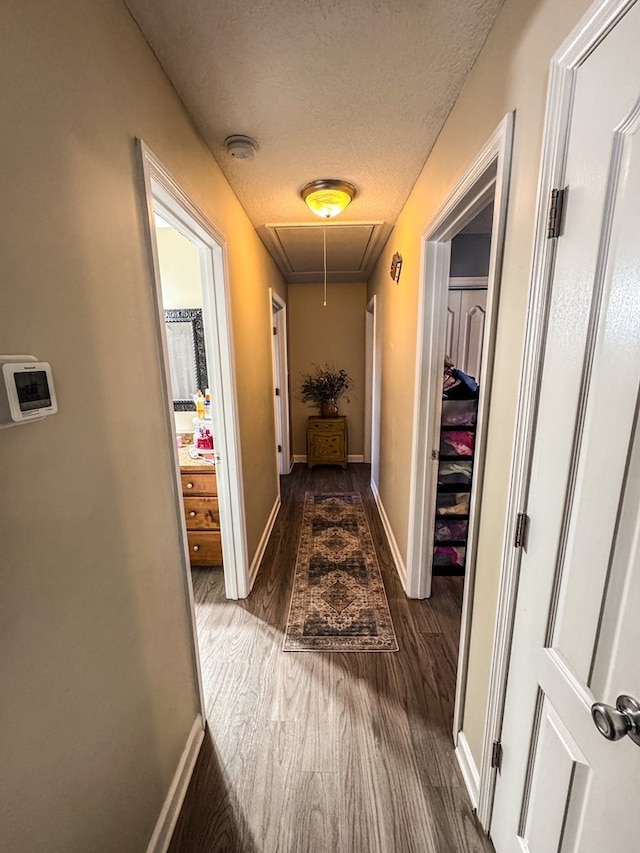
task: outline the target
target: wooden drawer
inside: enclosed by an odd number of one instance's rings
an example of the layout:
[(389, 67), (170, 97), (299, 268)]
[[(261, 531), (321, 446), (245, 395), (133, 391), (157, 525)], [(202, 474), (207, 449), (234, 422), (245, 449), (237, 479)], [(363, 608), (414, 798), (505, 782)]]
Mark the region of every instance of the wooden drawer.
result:
[(187, 531), (190, 561), (192, 566), (222, 566), (222, 554), (221, 537), (219, 532), (191, 531)]
[(186, 473), (182, 469), (181, 474), (182, 487), (183, 495), (187, 496), (196, 495), (217, 495), (217, 481), (215, 471), (207, 472), (202, 472)]
[(316, 433), (337, 432), (342, 433), (344, 430), (344, 426), (342, 421), (338, 421), (335, 419), (329, 418), (327, 419), (319, 419), (311, 421), (310, 426), (310, 430)]
[(310, 436), (308, 449), (309, 461), (311, 465), (318, 462), (328, 462), (343, 463), (345, 456), (345, 449), (344, 436), (336, 432)]
[(191, 497), (185, 496), (183, 499), (184, 504), (186, 525), (188, 530), (220, 530), (218, 502), (217, 497)]

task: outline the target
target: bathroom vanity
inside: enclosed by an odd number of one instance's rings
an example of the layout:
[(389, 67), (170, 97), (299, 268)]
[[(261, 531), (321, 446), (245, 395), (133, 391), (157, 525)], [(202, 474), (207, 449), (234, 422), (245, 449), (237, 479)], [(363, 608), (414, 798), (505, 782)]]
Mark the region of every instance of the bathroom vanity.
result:
[(184, 508), (191, 567), (212, 566), (222, 566), (222, 551), (215, 465), (201, 459), (193, 459), (189, 454), (189, 447), (180, 447), (180, 468)]

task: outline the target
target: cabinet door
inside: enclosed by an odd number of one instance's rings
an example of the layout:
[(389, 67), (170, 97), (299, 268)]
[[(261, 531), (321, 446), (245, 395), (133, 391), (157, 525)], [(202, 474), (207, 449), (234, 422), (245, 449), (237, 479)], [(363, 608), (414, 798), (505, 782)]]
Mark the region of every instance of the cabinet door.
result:
[(335, 429), (331, 431), (315, 432), (310, 435), (309, 447), (310, 451), (310, 459), (311, 463), (324, 462), (330, 462), (343, 463), (345, 456), (344, 432)]
[(445, 353), (452, 361), (457, 368), (459, 365), (459, 353), (458, 344), (460, 324), (461, 298), (462, 290), (448, 290), (448, 296), (447, 315), (446, 324)]
[(459, 320), (458, 367), (465, 373), (474, 377), (479, 385), (481, 381), (482, 350), (486, 317), (487, 290), (463, 290), (459, 292), (461, 298)]

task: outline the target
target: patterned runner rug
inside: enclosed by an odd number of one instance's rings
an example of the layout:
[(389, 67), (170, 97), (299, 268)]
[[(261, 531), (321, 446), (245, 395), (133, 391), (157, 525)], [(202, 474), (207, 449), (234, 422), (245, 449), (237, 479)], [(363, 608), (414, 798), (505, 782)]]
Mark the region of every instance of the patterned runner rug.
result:
[(298, 550), (291, 604), (284, 644), (284, 651), (397, 651), (398, 647), (383, 583), (361, 497), (358, 493), (320, 493), (306, 492), (301, 537)]

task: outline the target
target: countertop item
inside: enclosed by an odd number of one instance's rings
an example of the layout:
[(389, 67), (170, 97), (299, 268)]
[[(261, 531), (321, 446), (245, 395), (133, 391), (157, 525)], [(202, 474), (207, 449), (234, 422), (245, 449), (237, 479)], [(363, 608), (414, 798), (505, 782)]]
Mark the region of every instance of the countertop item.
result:
[(204, 470), (215, 470), (215, 462), (211, 461), (207, 461), (207, 459), (214, 460), (214, 451), (209, 451), (205, 454), (201, 454), (196, 458), (192, 457), (189, 452), (192, 447), (184, 445), (178, 448), (179, 454), (179, 460), (180, 468), (201, 468)]

